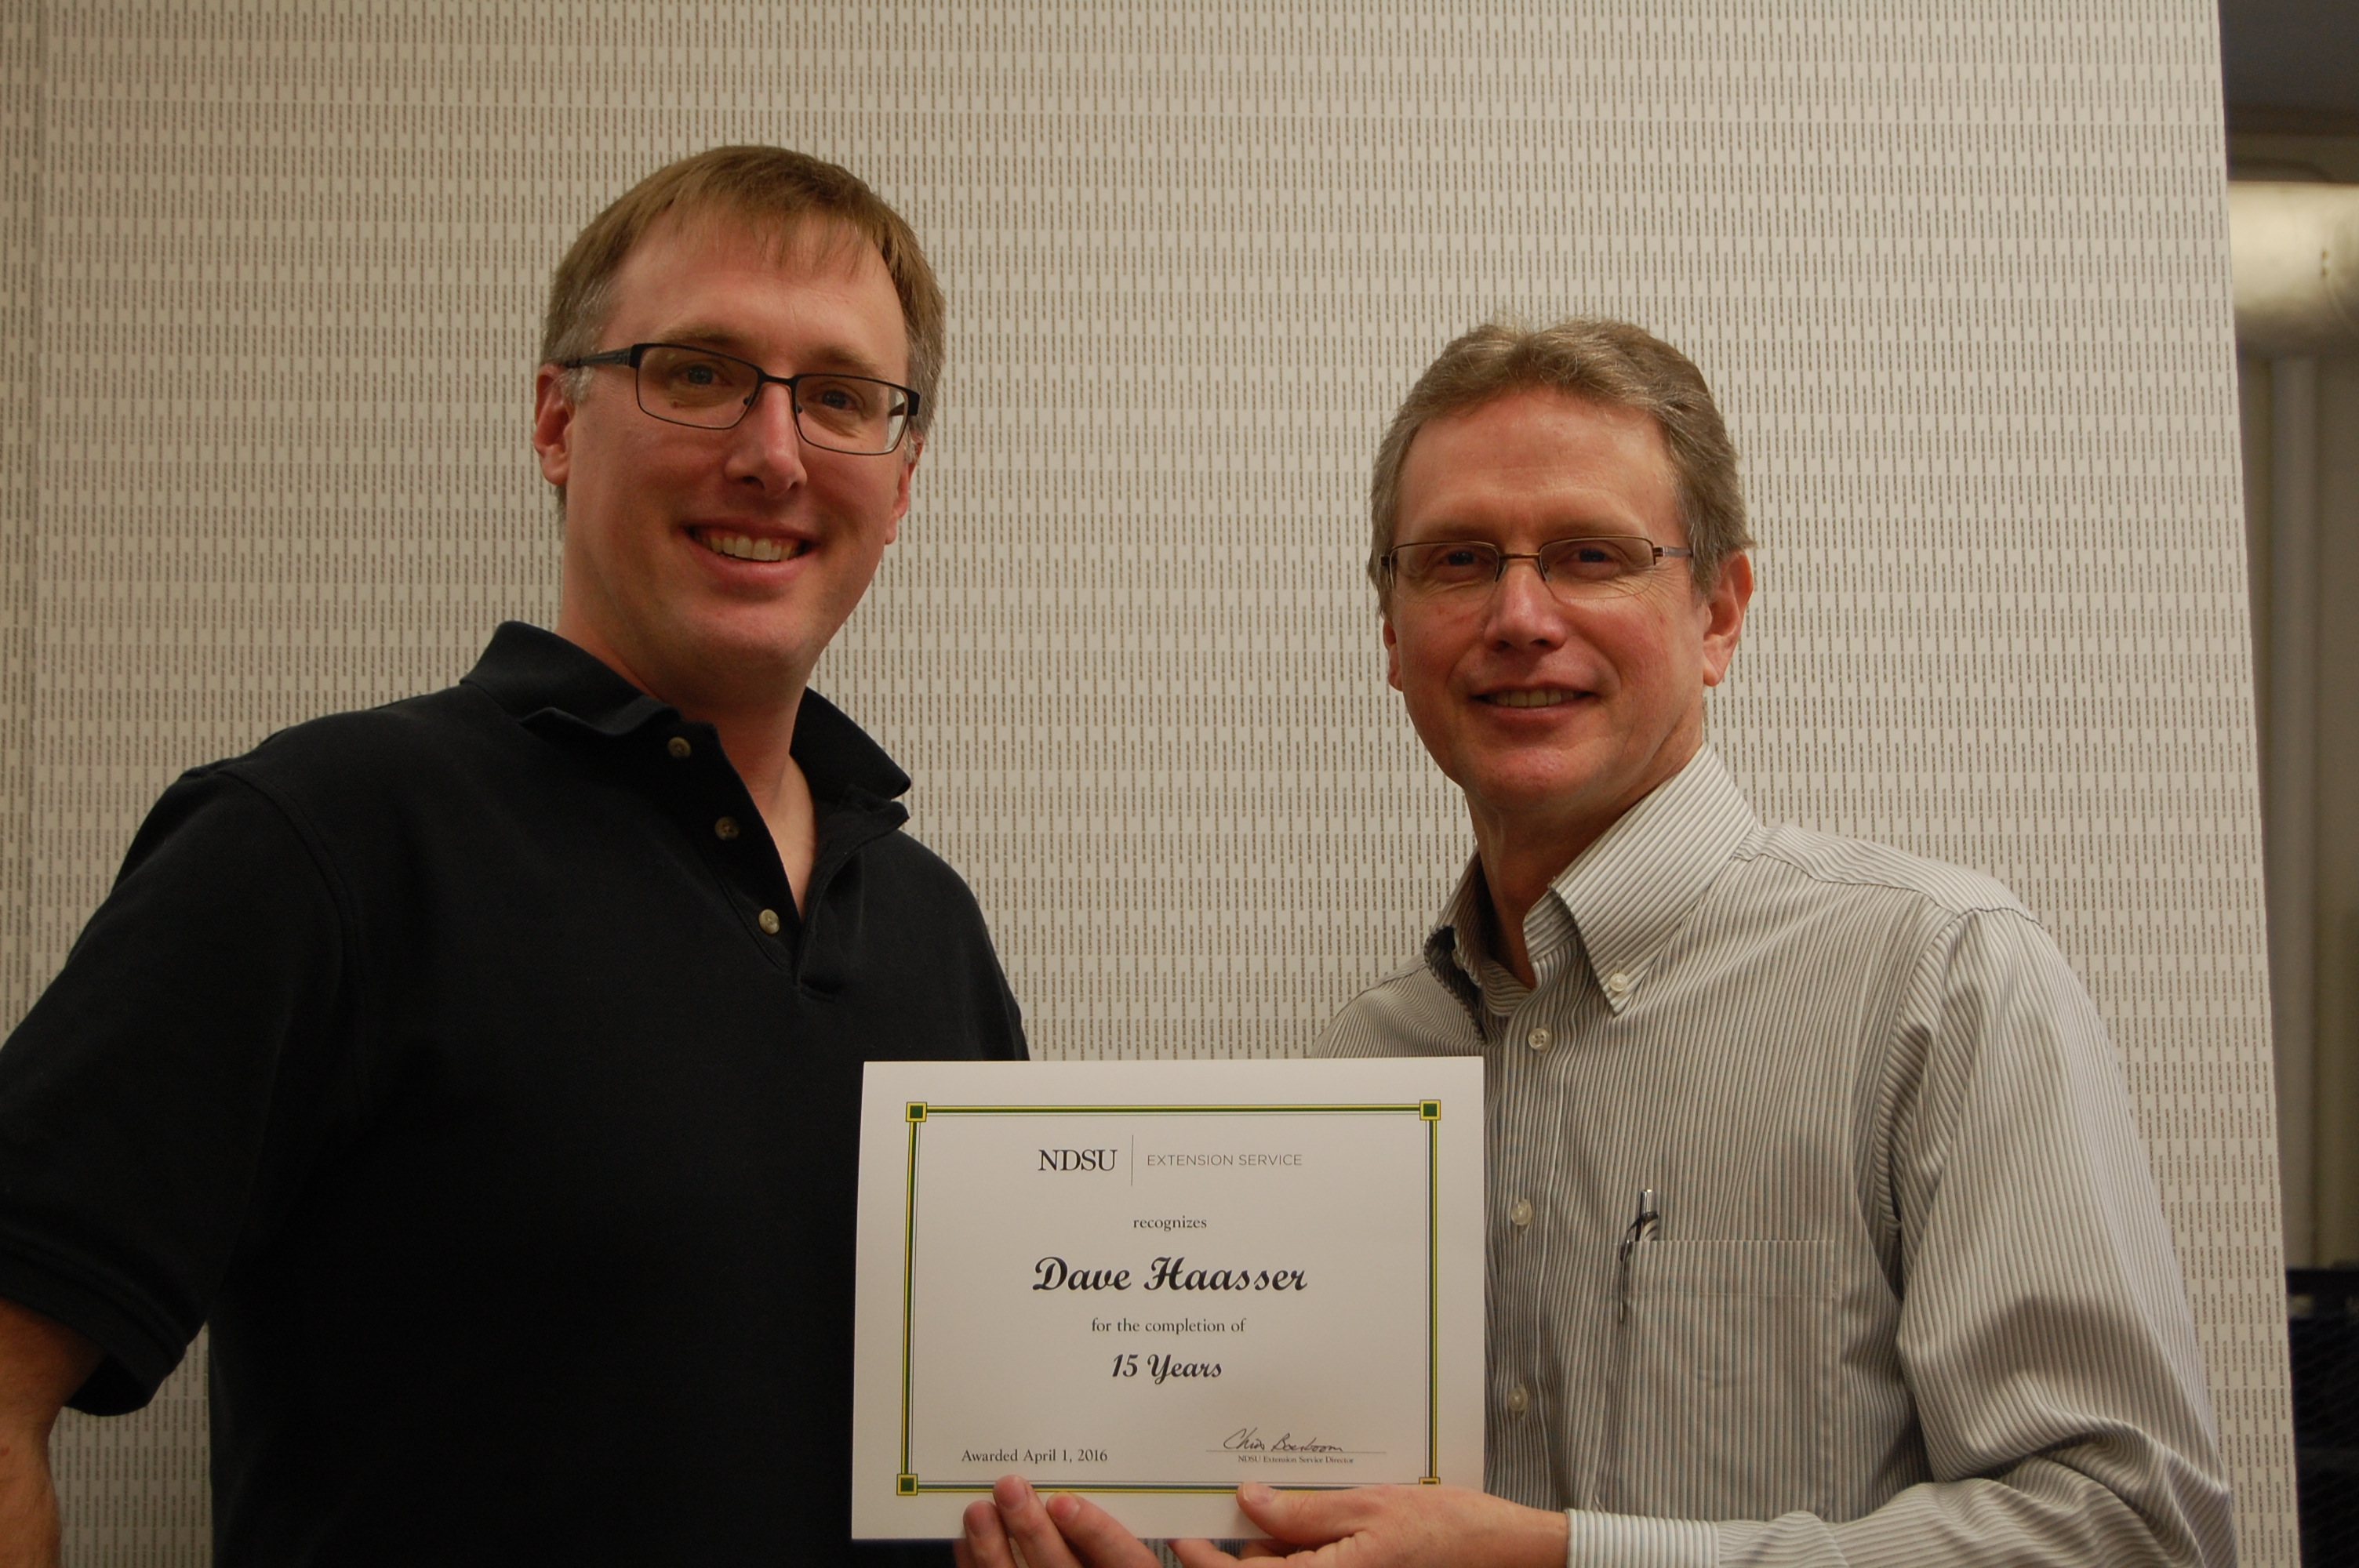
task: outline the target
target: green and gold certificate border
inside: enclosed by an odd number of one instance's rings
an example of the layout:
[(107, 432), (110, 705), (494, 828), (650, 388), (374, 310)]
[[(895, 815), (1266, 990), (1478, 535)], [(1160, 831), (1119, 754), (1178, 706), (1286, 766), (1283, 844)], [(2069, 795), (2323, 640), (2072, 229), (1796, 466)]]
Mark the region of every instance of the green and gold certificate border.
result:
[[(913, 1383), (915, 1224), (921, 1130), (934, 1119), (951, 1116), (1053, 1116), (1103, 1115), (1137, 1116), (1345, 1114), (1416, 1116), (1426, 1125), (1428, 1162), (1428, 1456), (1420, 1484), (1439, 1485), (1439, 1137), (1441, 1103), (1437, 1098), (1400, 1103), (1192, 1105), (948, 1105), (907, 1101), (908, 1138), (902, 1294), (900, 1465), (896, 1483), (897, 1495), (907, 1497), (933, 1493), (989, 1493), (990, 1482), (929, 1481), (915, 1474), (909, 1452)], [(1147, 1494), (1226, 1494), (1234, 1485), (1035, 1480), (1037, 1484), (1065, 1491)], [(1286, 1489), (1343, 1489), (1366, 1483), (1340, 1481), (1333, 1483), (1288, 1483)]]

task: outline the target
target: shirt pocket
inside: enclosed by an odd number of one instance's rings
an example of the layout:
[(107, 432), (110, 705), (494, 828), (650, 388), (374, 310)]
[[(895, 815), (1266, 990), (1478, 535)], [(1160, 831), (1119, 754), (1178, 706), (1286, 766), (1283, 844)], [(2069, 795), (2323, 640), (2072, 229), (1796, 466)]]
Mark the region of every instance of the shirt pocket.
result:
[(1825, 1513), (1839, 1292), (1836, 1245), (1823, 1240), (1647, 1240), (1630, 1250), (1626, 1313), (1614, 1314), (1620, 1378), (1609, 1404), (1605, 1471), (1613, 1480), (1605, 1505), (1618, 1511), (1672, 1518), (1768, 1519), (1795, 1509)]

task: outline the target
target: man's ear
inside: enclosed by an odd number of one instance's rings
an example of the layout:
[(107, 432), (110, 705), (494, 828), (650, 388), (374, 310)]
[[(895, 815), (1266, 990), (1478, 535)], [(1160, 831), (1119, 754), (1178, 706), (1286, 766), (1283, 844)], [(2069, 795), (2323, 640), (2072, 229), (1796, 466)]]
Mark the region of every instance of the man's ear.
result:
[(562, 491), (570, 475), (570, 436), (575, 407), (567, 394), (566, 378), (571, 373), (555, 364), (542, 364), (536, 374), (535, 405), (532, 443), (545, 480)]
[(1701, 596), (1698, 610), (1703, 618), (1702, 672), (1706, 687), (1720, 685), (1733, 662), (1755, 584), (1748, 553), (1739, 551), (1723, 562), (1716, 583), (1710, 592)]
[(1381, 635), (1386, 656), (1386, 683), (1397, 690), (1402, 689), (1400, 661), (1397, 633), (1387, 612), (1381, 619)]
[(899, 474), (896, 498), (885, 529), (885, 542), (889, 545), (897, 539), (898, 526), (909, 505), (913, 473), (923, 450), (923, 438), (912, 434), (904, 438), (908, 454)]

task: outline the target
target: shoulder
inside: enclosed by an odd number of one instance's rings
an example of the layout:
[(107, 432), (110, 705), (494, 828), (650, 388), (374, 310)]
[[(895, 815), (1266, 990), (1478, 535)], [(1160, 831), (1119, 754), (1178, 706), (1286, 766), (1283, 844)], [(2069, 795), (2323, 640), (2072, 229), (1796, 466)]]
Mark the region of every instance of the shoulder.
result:
[(969, 883), (939, 854), (903, 827), (883, 834), (860, 850), (862, 858), (868, 862), (871, 874), (885, 880), (892, 892), (981, 922), (980, 908)]
[(1312, 1047), (1312, 1055), (1327, 1056), (1419, 1055), (1479, 1053), (1484, 1044), (1464, 1005), (1420, 961), (1411, 961), (1380, 979), (1348, 1001), (1328, 1023)]
[(939, 854), (898, 826), (863, 841), (839, 875), (856, 878), (854, 897), (869, 921), (882, 924), (894, 933), (892, 946), (903, 953), (918, 956), (925, 968), (916, 984), (947, 984), (954, 972), (967, 974), (1002, 997), (1007, 992), (1004, 971), (980, 902), (963, 877)]
[(2060, 1039), (2102, 1043), (2105, 1033), (2085, 989), (2053, 936), (2013, 891), (1989, 875), (1867, 841), (1782, 827), (1765, 837), (1752, 862), (1756, 874), (1784, 884), (1745, 903), (1763, 921), (1763, 946), (1821, 981), (1873, 974), (1889, 1000), (1899, 1036), (1971, 1044), (1970, 1055), (2004, 1044)]
[(245, 753), (190, 768), (164, 791), (136, 834), (124, 870), (148, 860), (162, 845), (223, 836), (255, 849), (273, 822), (316, 846), (316, 828), (362, 801), (427, 801), (449, 797), (433, 775), (445, 784), (455, 772), (452, 739), (483, 720), (470, 709), (484, 704), (483, 698), (457, 687), (373, 709), (324, 716), (279, 730)]
[(302, 829), (315, 831), (466, 809), (467, 799), (508, 779), (532, 748), (530, 738), (480, 691), (461, 685), (373, 708), (322, 716), (277, 731), (244, 754), (190, 770), (181, 784), (233, 779), (267, 798)]
[(213, 770), (232, 772), (259, 784), (297, 786), (382, 777), (388, 768), (400, 773), (446, 762), (470, 740), (514, 729), (486, 695), (463, 686), (458, 686), (370, 708), (321, 716), (275, 732), (246, 753), (211, 765)]
[(1690, 921), (1690, 951), (1717, 956), (1732, 975), (1742, 972), (1842, 994), (1907, 996), (1929, 978), (1956, 970), (1970, 951), (1982, 955), (1968, 965), (1993, 977), (2060, 963), (2051, 939), (2027, 904), (2007, 886), (1989, 875), (1878, 843), (1783, 826), (1756, 833), (1734, 855)]
[(1771, 829), (1738, 855), (1759, 873), (1789, 878), (1836, 898), (1851, 892), (1863, 899), (1883, 898), (1940, 918), (1990, 913), (2031, 918), (2030, 912), (2008, 887), (1988, 875), (1868, 840), (1816, 832), (1788, 825)]

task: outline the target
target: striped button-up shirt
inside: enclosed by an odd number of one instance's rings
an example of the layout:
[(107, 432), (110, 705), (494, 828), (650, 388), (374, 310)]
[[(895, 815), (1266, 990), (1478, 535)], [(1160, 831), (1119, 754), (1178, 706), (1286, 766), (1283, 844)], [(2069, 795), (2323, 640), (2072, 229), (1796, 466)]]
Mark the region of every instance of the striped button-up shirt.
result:
[(1571, 1511), (1573, 1564), (2231, 1563), (2230, 1507), (2190, 1310), (2119, 1066), (2093, 1004), (2049, 936), (2008, 891), (1987, 878), (1871, 844), (1762, 824), (1709, 750), (1633, 808), (1557, 878), (1523, 926), (1538, 984), (1528, 989), (1484, 951), (1484, 880), (1471, 865), (1423, 957), (1350, 1002), (1320, 1041), (1330, 1054), (1481, 1054), (1486, 1059), (1488, 1217), (1487, 1486), (1506, 1498)]

